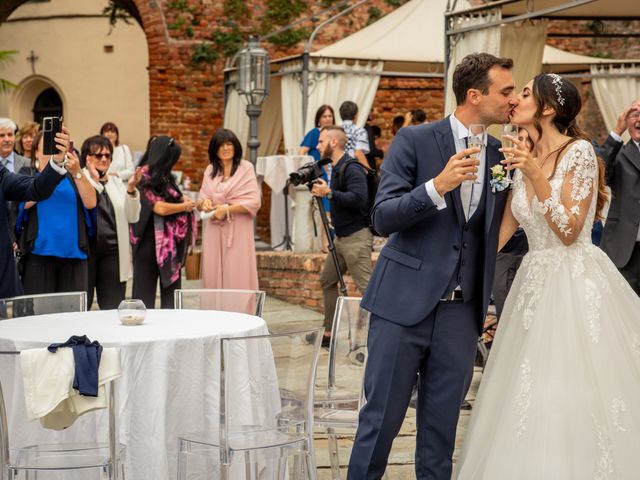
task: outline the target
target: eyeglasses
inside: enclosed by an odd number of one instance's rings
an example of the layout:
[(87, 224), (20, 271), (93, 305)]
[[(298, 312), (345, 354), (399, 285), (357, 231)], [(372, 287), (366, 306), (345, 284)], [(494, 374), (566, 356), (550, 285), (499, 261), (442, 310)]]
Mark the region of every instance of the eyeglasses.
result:
[(636, 119), (640, 118), (640, 111), (635, 111), (631, 113), (630, 113), (627, 118), (632, 119)]
[(109, 153), (93, 153), (89, 155), (92, 156), (99, 160), (110, 160), (111, 158), (111, 154)]

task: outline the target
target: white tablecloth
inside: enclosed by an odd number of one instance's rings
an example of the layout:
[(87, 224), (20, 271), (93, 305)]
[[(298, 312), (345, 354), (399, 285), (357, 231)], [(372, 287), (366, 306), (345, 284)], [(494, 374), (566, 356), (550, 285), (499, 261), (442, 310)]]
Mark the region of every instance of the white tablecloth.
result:
[[(73, 335), (86, 335), (92, 340), (98, 340), (104, 347), (120, 347), (123, 374), (117, 384), (119, 441), (128, 447), (125, 465), (127, 478), (138, 480), (157, 480), (172, 479), (176, 477), (177, 440), (178, 434), (201, 431), (208, 428), (217, 431), (218, 415), (220, 338), (267, 334), (265, 322), (260, 318), (244, 314), (213, 311), (179, 310), (148, 310), (145, 324), (138, 326), (122, 326), (115, 311), (97, 311), (36, 316), (0, 321), (0, 349), (9, 350), (43, 347), (55, 342), (63, 342)], [(18, 432), (13, 427), (24, 424), (26, 417), (14, 414), (10, 420), (10, 431), (17, 445), (27, 441), (44, 443), (48, 433), (35, 422)], [(106, 414), (102, 421), (90, 423), (90, 416), (81, 417), (67, 434), (66, 441), (79, 440), (79, 435), (96, 432), (106, 435)], [(24, 410), (21, 378), (14, 374), (12, 388), (5, 388), (5, 398), (15, 412)]]
[[(303, 165), (314, 160), (312, 156), (308, 156), (274, 155), (276, 156), (257, 157), (256, 172), (257, 176), (262, 177), (267, 185), (272, 189), (270, 217), (271, 239), (271, 245), (274, 247), (282, 242), (285, 234), (284, 205), (284, 199), (283, 190), (290, 173), (296, 171)], [(288, 202), (289, 210), (289, 234), (292, 235), (293, 229), (293, 207), (292, 196), (289, 196)]]

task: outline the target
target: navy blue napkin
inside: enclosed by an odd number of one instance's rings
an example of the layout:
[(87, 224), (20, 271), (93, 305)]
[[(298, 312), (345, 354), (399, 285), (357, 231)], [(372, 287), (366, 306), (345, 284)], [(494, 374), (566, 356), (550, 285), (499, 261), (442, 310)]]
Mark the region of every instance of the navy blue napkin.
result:
[(81, 336), (73, 336), (63, 343), (56, 343), (49, 345), (48, 350), (54, 354), (58, 348), (68, 347), (72, 347), (75, 365), (75, 371), (73, 383), (73, 388), (79, 391), (79, 395), (97, 397), (98, 395), (98, 370), (103, 348), (98, 341), (91, 342), (86, 335)]

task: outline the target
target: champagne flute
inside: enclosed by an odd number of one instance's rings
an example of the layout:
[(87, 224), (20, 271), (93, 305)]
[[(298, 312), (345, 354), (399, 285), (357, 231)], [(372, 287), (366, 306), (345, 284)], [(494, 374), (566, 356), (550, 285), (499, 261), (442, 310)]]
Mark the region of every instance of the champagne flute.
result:
[[(480, 159), (481, 152), (484, 147), (486, 142), (486, 130), (484, 125), (480, 124), (470, 124), (468, 131), (468, 148), (479, 148), (480, 152), (474, 153), (469, 156), (472, 158)], [(477, 180), (473, 183), (479, 183)]]
[[(518, 137), (518, 125), (510, 123), (502, 124), (501, 137), (501, 143), (503, 148), (514, 148), (514, 143), (513, 139)], [(509, 170), (507, 172), (506, 183), (513, 183), (513, 171)], [(509, 153), (505, 153), (505, 158), (508, 162), (512, 157), (513, 159), (513, 154)], [(510, 166), (510, 163), (507, 163), (507, 166)]]

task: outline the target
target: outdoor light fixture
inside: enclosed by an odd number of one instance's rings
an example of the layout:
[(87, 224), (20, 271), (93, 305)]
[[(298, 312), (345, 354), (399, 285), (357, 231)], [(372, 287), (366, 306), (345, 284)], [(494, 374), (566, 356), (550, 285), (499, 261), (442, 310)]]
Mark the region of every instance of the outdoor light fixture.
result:
[(260, 145), (257, 135), (257, 120), (261, 112), (261, 105), (269, 92), (270, 72), (270, 60), (267, 51), (261, 47), (257, 36), (251, 36), (248, 45), (238, 53), (238, 82), (237, 87), (238, 93), (246, 98), (247, 103), (246, 112), (250, 119), (250, 126), (249, 139), (247, 144), (250, 152), (250, 161), (255, 167), (257, 156), (257, 150)]

